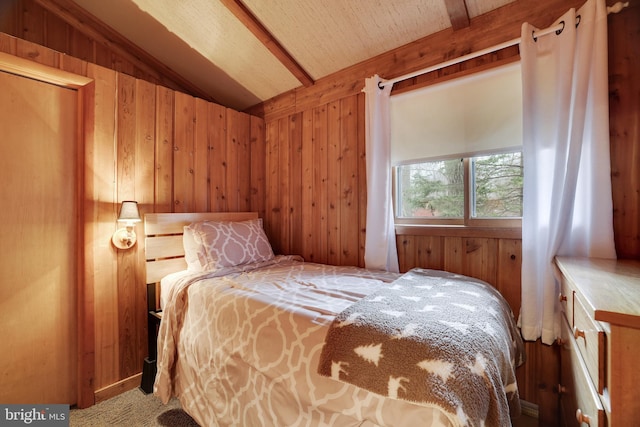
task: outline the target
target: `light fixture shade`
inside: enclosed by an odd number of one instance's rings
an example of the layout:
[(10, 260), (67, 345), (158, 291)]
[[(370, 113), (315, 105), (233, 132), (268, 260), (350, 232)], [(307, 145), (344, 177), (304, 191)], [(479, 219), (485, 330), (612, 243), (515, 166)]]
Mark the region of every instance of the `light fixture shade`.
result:
[(121, 205), (120, 214), (119, 212), (118, 221), (121, 222), (140, 222), (141, 220), (138, 209), (137, 202), (135, 201), (123, 201)]

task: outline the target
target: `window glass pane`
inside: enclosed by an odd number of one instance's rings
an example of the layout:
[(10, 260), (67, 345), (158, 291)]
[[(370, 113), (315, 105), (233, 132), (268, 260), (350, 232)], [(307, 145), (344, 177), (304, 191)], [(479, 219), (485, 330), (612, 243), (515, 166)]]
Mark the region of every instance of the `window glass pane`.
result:
[(512, 152), (476, 157), (472, 158), (472, 170), (471, 175), (473, 192), (472, 199), (472, 216), (478, 218), (510, 218), (522, 216), (523, 184), (522, 152)]
[(461, 158), (451, 160), (443, 160), (397, 166), (397, 216), (407, 218), (462, 218), (464, 214), (464, 168)]

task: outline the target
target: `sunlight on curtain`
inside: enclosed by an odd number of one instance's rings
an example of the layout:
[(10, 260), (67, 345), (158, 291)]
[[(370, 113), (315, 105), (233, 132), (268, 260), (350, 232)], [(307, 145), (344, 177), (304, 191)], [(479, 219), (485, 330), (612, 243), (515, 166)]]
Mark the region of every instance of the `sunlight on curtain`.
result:
[(523, 337), (528, 340), (542, 339), (544, 343), (551, 344), (559, 334), (558, 287), (553, 274), (553, 260), (555, 255), (615, 258), (609, 150), (607, 43), (607, 14), (605, 0), (588, 0), (577, 12), (572, 8), (555, 23), (565, 22), (563, 32), (533, 39), (532, 32), (536, 29), (527, 23), (523, 23), (520, 47), (522, 66), (523, 94), (523, 154), (525, 170), (522, 233), (522, 304), (520, 321)]
[(395, 272), (399, 272), (393, 213), (391, 185), (390, 142), (390, 116), (389, 111), (391, 84), (380, 90), (378, 83), (382, 80), (376, 75), (365, 80), (366, 108), (366, 161), (367, 195), (366, 236), (364, 259), (366, 268), (386, 270)]

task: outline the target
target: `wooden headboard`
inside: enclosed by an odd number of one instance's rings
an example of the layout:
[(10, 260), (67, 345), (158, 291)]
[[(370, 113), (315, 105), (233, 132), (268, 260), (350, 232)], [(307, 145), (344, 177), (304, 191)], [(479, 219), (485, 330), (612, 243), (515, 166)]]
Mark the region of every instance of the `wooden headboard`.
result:
[(207, 213), (148, 213), (144, 215), (146, 280), (147, 284), (157, 283), (168, 274), (183, 270), (187, 267), (184, 257), (184, 252), (182, 236), (184, 226), (199, 221), (241, 221), (258, 218), (258, 212), (209, 212)]
[(160, 280), (166, 275), (187, 269), (187, 265), (184, 258), (183, 235), (184, 226), (199, 221), (241, 221), (258, 218), (257, 212), (240, 212), (210, 213), (149, 213), (144, 215), (146, 281), (147, 287), (148, 331), (148, 342), (149, 356), (144, 360), (141, 388), (145, 393), (152, 393), (156, 373), (157, 341), (157, 332), (162, 315), (157, 292)]

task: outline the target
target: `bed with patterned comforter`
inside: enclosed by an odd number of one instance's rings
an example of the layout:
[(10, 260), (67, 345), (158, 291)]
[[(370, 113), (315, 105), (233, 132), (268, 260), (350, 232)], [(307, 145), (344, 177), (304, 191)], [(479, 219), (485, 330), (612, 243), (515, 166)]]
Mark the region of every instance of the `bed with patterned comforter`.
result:
[[(327, 346), (340, 348), (342, 344), (324, 344), (333, 319), (349, 320), (349, 308), (358, 307), (359, 302), (376, 298), (413, 277), (349, 267), (339, 267), (302, 262), (300, 258), (280, 256), (271, 261), (221, 269), (208, 273), (180, 273), (169, 276), (162, 282), (164, 311), (158, 338), (158, 369), (154, 392), (165, 402), (177, 395), (183, 407), (200, 425), (207, 426), (460, 426), (492, 425), (497, 413), (509, 425), (509, 404), (519, 401), (513, 373), (520, 357), (517, 332), (512, 323), (505, 325), (480, 325), (480, 329), (501, 328), (494, 337), (472, 331), (469, 335), (478, 336), (478, 349), (484, 347), (488, 341), (496, 341), (498, 354), (483, 353), (467, 371), (482, 379), (473, 383), (485, 389), (477, 397), (480, 408), (474, 412), (456, 400), (420, 399), (404, 395), (411, 373), (398, 373), (397, 386), (392, 392), (349, 383), (343, 374), (331, 375), (331, 368), (322, 375), (321, 354)], [(421, 295), (423, 307), (440, 305), (439, 289), (449, 285), (428, 282), (436, 292), (431, 296)], [(464, 383), (464, 369), (443, 368), (449, 375)], [(468, 310), (468, 328), (474, 328), (474, 311)], [(406, 324), (400, 334), (411, 335), (407, 328), (420, 329)], [(339, 367), (346, 368), (345, 360), (336, 359)], [(495, 366), (495, 371), (486, 366)]]

